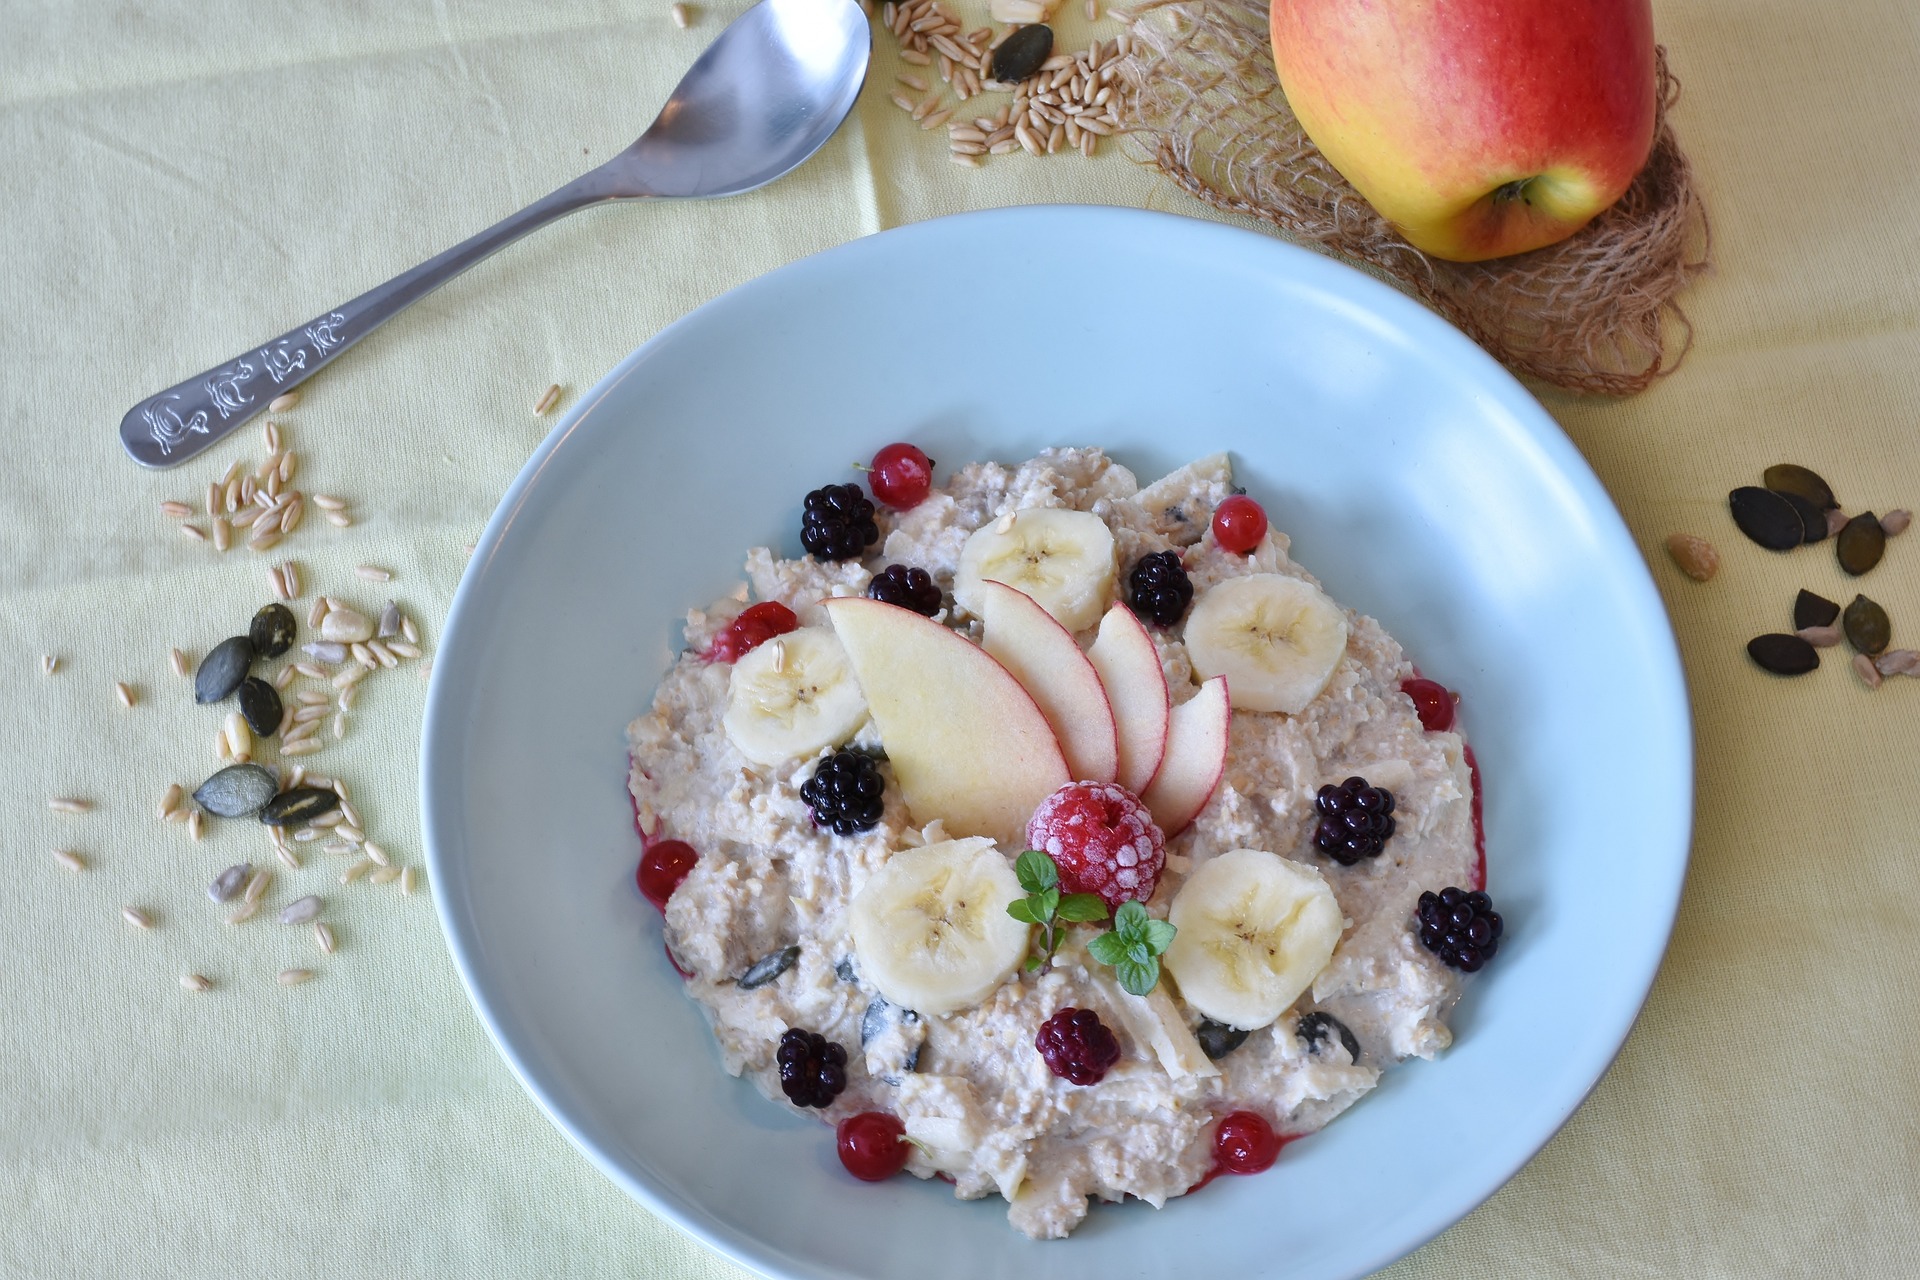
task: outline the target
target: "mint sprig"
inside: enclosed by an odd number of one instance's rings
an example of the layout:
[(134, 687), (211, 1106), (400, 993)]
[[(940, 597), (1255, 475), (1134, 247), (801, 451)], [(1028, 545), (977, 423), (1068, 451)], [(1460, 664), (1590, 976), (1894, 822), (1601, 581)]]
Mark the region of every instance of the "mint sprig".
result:
[(1036, 850), (1027, 850), (1017, 856), (1014, 867), (1019, 883), (1028, 896), (1008, 904), (1007, 912), (1014, 919), (1041, 928), (1040, 951), (1028, 956), (1024, 967), (1029, 971), (1047, 972), (1063, 936), (1060, 924), (1105, 920), (1108, 914), (1104, 901), (1096, 894), (1080, 893), (1061, 895), (1057, 866), (1048, 855)]
[(1112, 966), (1123, 989), (1137, 996), (1147, 996), (1157, 984), (1160, 976), (1160, 956), (1167, 950), (1177, 930), (1171, 923), (1152, 918), (1140, 902), (1130, 901), (1122, 904), (1115, 914), (1113, 929), (1092, 939), (1087, 948), (1096, 961)]

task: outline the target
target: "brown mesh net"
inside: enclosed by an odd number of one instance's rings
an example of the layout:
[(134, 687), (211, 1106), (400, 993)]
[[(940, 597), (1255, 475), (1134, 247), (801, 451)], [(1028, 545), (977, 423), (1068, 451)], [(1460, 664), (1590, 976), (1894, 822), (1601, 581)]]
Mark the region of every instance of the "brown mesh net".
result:
[(1260, 220), (1291, 237), (1380, 271), (1442, 314), (1517, 374), (1580, 393), (1633, 395), (1678, 366), (1692, 342), (1692, 328), (1675, 298), (1709, 263), (1709, 224), (1688, 163), (1667, 120), (1680, 91), (1659, 51), (1659, 105), (1655, 141), (1647, 165), (1621, 200), (1565, 242), (1514, 257), (1467, 265), (1432, 258), (1402, 240), (1315, 148), (1288, 107), (1270, 55), (1267, 4), (1245, 0), (1147, 0), (1134, 8), (1129, 75), (1139, 94), (1128, 146), (1188, 192), (1216, 208)]

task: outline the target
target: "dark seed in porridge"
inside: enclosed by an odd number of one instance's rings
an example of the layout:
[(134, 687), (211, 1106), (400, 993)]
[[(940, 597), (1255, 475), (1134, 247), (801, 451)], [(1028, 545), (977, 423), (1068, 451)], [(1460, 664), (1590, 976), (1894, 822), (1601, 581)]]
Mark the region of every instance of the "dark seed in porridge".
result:
[(201, 705), (216, 703), (231, 695), (246, 677), (255, 652), (248, 636), (236, 636), (220, 642), (202, 659), (195, 673), (195, 701)]
[(808, 493), (804, 501), (801, 541), (807, 551), (820, 559), (841, 560), (858, 558), (879, 537), (873, 504), (856, 484), (827, 485)]
[(1350, 1029), (1331, 1015), (1319, 1010), (1301, 1016), (1296, 1027), (1296, 1033), (1305, 1044), (1309, 1052), (1318, 1056), (1330, 1035), (1337, 1038), (1341, 1045), (1345, 1047), (1352, 1061), (1358, 1063), (1360, 1056), (1360, 1048), (1358, 1040)]
[(1872, 656), (1885, 650), (1890, 640), (1891, 624), (1885, 609), (1876, 602), (1862, 595), (1856, 595), (1843, 614), (1843, 630), (1849, 642), (1857, 651)]
[(278, 779), (274, 773), (258, 765), (249, 763), (225, 767), (210, 777), (193, 793), (194, 800), (206, 811), (220, 817), (234, 818), (251, 816), (260, 812), (274, 797), (278, 789)]
[(1207, 1057), (1211, 1060), (1219, 1060), (1240, 1047), (1250, 1035), (1249, 1031), (1237, 1028), (1209, 1019), (1204, 1019), (1195, 1030), (1195, 1035)]
[(831, 1104), (846, 1087), (846, 1052), (839, 1044), (829, 1041), (819, 1034), (798, 1028), (789, 1028), (781, 1037), (776, 1056), (783, 1093), (797, 1106), (823, 1109)]
[(260, 818), (263, 823), (276, 826), (297, 827), (340, 807), (340, 797), (333, 790), (310, 787), (297, 787), (281, 793), (273, 798), (261, 811)]
[(1824, 479), (1810, 469), (1794, 464), (1779, 464), (1766, 469), (1762, 477), (1764, 486), (1771, 491), (1798, 496), (1822, 511), (1838, 505), (1831, 488)]
[(1783, 495), (1752, 485), (1731, 490), (1728, 505), (1734, 522), (1748, 538), (1767, 549), (1782, 551), (1801, 545), (1806, 535), (1805, 527), (1797, 510)]
[(1049, 26), (1037, 23), (1019, 27), (995, 49), (990, 65), (992, 78), (1003, 83), (1016, 83), (1034, 74), (1051, 54), (1055, 35)]
[(1840, 616), (1841, 606), (1835, 602), (1804, 589), (1798, 592), (1794, 605), (1793, 618), (1795, 630), (1832, 625)]
[(736, 982), (740, 989), (749, 990), (769, 984), (786, 972), (797, 961), (801, 948), (796, 944), (771, 953), (753, 964)]
[(1775, 674), (1791, 676), (1809, 672), (1819, 667), (1819, 655), (1817, 649), (1805, 639), (1797, 635), (1781, 633), (1770, 633), (1755, 637), (1748, 642), (1747, 648), (1750, 658), (1760, 667)]
[(249, 626), (249, 637), (256, 655), (265, 658), (276, 658), (287, 652), (292, 646), (296, 637), (297, 622), (292, 612), (284, 604), (274, 603), (264, 607), (255, 614)]
[(1876, 516), (1869, 511), (1852, 517), (1839, 532), (1836, 549), (1839, 564), (1849, 575), (1858, 576), (1865, 574), (1877, 565), (1884, 554), (1887, 534)]
[(867, 594), (870, 598), (909, 609), (930, 619), (938, 614), (944, 602), (941, 590), (924, 569), (895, 564), (889, 566), (869, 582)]
[(1178, 622), (1193, 599), (1194, 588), (1176, 552), (1164, 551), (1143, 556), (1128, 574), (1128, 605), (1136, 615), (1161, 627), (1171, 627)]
[(241, 714), (254, 734), (263, 737), (271, 736), (277, 731), (283, 712), (282, 699), (269, 681), (256, 677), (250, 676), (239, 685), (238, 698)]

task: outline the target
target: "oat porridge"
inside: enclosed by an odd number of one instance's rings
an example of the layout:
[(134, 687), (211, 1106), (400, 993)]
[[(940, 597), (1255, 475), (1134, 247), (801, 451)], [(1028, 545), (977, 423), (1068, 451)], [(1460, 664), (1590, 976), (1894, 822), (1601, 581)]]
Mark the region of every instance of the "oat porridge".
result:
[(775, 1102), (820, 1112), (855, 1177), (943, 1177), (960, 1197), (1004, 1196), (1013, 1226), (1031, 1237), (1065, 1237), (1096, 1200), (1165, 1203), (1221, 1173), (1257, 1173), (1292, 1139), (1322, 1128), (1403, 1059), (1441, 1053), (1464, 974), (1493, 957), (1503, 926), (1483, 891), (1474, 770), (1445, 690), (1423, 678), (1377, 622), (1333, 603), (1233, 479), (1225, 455), (1204, 458), (1147, 485), (1096, 448), (1053, 448), (1018, 466), (973, 462), (937, 486), (920, 450), (896, 444), (877, 455), (868, 485), (830, 485), (807, 496), (800, 559), (750, 549), (739, 590), (686, 616), (686, 648), (629, 732), (643, 892), (663, 910), (667, 952), (711, 1026), (723, 1063)]

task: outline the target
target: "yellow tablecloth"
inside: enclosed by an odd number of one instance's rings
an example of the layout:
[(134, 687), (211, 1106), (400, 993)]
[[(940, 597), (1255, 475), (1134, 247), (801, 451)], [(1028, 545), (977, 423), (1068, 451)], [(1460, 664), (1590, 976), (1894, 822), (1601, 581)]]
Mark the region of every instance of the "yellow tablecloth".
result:
[[(813, 163), (769, 190), (728, 203), (593, 210), (541, 234), (431, 298), (328, 373), (284, 420), (305, 489), (351, 499), (351, 529), (308, 521), (269, 556), (190, 543), (156, 509), (167, 496), (195, 502), (230, 458), (263, 456), (254, 430), (177, 473), (143, 474), (122, 458), (112, 430), (129, 404), (453, 243), (623, 146), (740, 0), (698, 3), (692, 30), (675, 29), (665, 0), (428, 0), (391, 6), (19, 0), (0, 9), (0, 540), (0, 759), (7, 799), (0, 813), (0, 1271), (17, 1276), (740, 1275), (626, 1199), (550, 1128), (492, 1052), (457, 986), (427, 901), (380, 886), (332, 890), (340, 951), (323, 957), (305, 930), (217, 924), (201, 891), (210, 869), (267, 851), (235, 823), (198, 846), (152, 814), (163, 787), (211, 769), (210, 721), (167, 667), (170, 643), (200, 654), (265, 599), (265, 566), (295, 559), (309, 585), (375, 608), (391, 593), (435, 636), (471, 540), (545, 426), (528, 408), (550, 382), (577, 393), (666, 322), (732, 286), (814, 250), (906, 221), (1005, 203), (1074, 199), (1206, 212), (1117, 153), (957, 168), (885, 98), (897, 64), (884, 37), (859, 114)], [(1678, 931), (1645, 1016), (1617, 1064), (1565, 1131), (1487, 1206), (1387, 1274), (1410, 1277), (1909, 1275), (1920, 1273), (1920, 1127), (1913, 1118), (1920, 982), (1920, 680), (1865, 691), (1835, 653), (1814, 677), (1779, 682), (1748, 665), (1744, 640), (1783, 625), (1796, 587), (1852, 598), (1826, 548), (1776, 558), (1730, 529), (1723, 495), (1779, 459), (1814, 465), (1853, 508), (1920, 506), (1920, 78), (1920, 11), (1908, 0), (1671, 0), (1657, 18), (1687, 92), (1675, 118), (1711, 201), (1718, 268), (1686, 297), (1699, 342), (1680, 374), (1630, 403), (1545, 400), (1599, 470), (1652, 562), (1682, 638), (1699, 723), (1698, 835)], [(421, 859), (413, 781), (423, 682), (405, 668), (370, 680), (345, 741), (310, 759), (347, 778), (374, 834), (406, 863)], [(1896, 645), (1920, 645), (1920, 536), (1898, 540), (1864, 587), (1895, 616)], [(1708, 535), (1726, 559), (1710, 586), (1681, 580), (1658, 548), (1676, 528)], [(927, 328), (939, 333), (941, 294), (971, 276), (927, 264)], [(49, 812), (47, 796), (92, 799), (85, 816)], [(151, 933), (122, 923), (123, 903), (154, 912)], [(288, 965), (319, 971), (307, 987), (274, 985)], [(388, 587), (352, 576), (367, 561), (396, 572)], [(76, 849), (91, 869), (63, 871), (52, 849)], [(192, 969), (217, 985), (192, 996), (176, 980)], [(902, 335), (863, 334), (879, 358)]]

